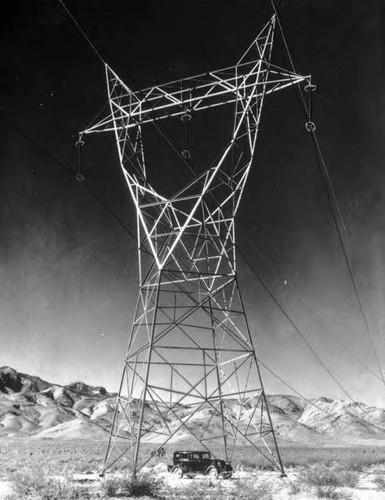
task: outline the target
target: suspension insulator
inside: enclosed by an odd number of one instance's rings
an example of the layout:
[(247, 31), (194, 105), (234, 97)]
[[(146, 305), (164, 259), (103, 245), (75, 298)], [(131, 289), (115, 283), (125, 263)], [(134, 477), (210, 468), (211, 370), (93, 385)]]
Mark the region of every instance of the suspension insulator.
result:
[(191, 156), (191, 152), (187, 149), (184, 149), (181, 153), (182, 156), (186, 159), (190, 159), (192, 155)]
[(304, 90), (307, 92), (311, 92), (315, 91), (317, 87), (316, 86), (316, 85), (309, 83), (304, 87)]
[(308, 132), (314, 132), (316, 130), (316, 126), (314, 122), (312, 121), (308, 121), (307, 123), (306, 121), (305, 127)]
[(75, 177), (75, 178), (78, 182), (82, 182), (86, 180), (85, 179), (84, 175), (80, 174), (82, 173), (77, 173)]
[(191, 121), (192, 117), (191, 113), (188, 111), (184, 111), (186, 112), (182, 115), (181, 116), (181, 121), (186, 122)]

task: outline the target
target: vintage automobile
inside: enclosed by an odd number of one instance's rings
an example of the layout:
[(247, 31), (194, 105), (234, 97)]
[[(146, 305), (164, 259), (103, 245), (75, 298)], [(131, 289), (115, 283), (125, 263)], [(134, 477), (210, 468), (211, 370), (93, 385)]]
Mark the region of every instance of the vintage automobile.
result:
[(213, 479), (221, 476), (226, 479), (231, 477), (233, 469), (230, 463), (223, 460), (212, 457), (208, 451), (175, 451), (173, 455), (173, 465), (169, 466), (169, 470), (178, 477), (181, 478), (184, 474), (190, 477), (199, 474), (209, 475)]

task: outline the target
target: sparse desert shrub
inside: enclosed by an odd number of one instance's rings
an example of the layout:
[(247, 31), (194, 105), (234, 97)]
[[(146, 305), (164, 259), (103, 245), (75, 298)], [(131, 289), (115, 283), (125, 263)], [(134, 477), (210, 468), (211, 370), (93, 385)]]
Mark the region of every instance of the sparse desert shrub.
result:
[(338, 488), (345, 487), (355, 487), (358, 482), (358, 475), (356, 472), (343, 470), (337, 467), (328, 467), (317, 465), (309, 469), (301, 472), (299, 479), (304, 485), (313, 488), (317, 498), (324, 498), (334, 500), (341, 500), (349, 498), (351, 497), (348, 493), (338, 490)]
[(300, 481), (310, 486), (317, 487), (319, 486), (324, 487), (355, 487), (358, 482), (358, 474), (352, 471), (348, 471), (335, 467), (327, 467), (316, 465), (309, 469), (301, 472), (299, 476)]
[(13, 488), (19, 495), (23, 495), (25, 497), (32, 496), (38, 492), (46, 481), (46, 477), (42, 469), (38, 469), (34, 470), (25, 468), (11, 474), (9, 478), (13, 484)]
[(265, 462), (258, 466), (258, 469), (262, 471), (277, 471), (277, 466), (272, 463), (268, 462), (267, 463)]
[(69, 476), (65, 475), (59, 476), (55, 475), (55, 471), (49, 471), (42, 468), (25, 468), (13, 474), (10, 478), (13, 484), (13, 488), (18, 499), (49, 500), (83, 500), (91, 498), (89, 491), (85, 488), (74, 484), (71, 480)]
[(272, 500), (273, 496), (271, 485), (267, 482), (261, 482), (263, 481), (257, 483), (249, 480), (238, 482), (238, 484), (233, 493), (234, 496), (230, 497), (233, 500)]
[(118, 478), (110, 477), (106, 479), (101, 483), (101, 490), (103, 494), (107, 497), (115, 497), (119, 489), (119, 481), (116, 479)]
[(339, 483), (339, 486), (346, 487), (354, 488), (358, 485), (359, 479), (359, 475), (357, 471), (351, 470), (339, 469), (338, 466), (335, 470)]
[(125, 489), (124, 487), (123, 493), (127, 493), (130, 497), (140, 497), (142, 496), (155, 497), (159, 496), (159, 492), (160, 488), (158, 481), (152, 478), (141, 477), (143, 478), (133, 479), (125, 484)]
[(316, 486), (315, 489), (315, 493), (317, 497), (317, 498), (324, 499), (338, 500), (341, 498), (339, 493), (335, 486)]
[(178, 500), (182, 498), (185, 500), (228, 500), (234, 498), (228, 496), (228, 492), (219, 484), (215, 484), (211, 481), (203, 481), (197, 482), (195, 481), (190, 484), (180, 489), (168, 488), (170, 489), (163, 490), (162, 498), (165, 500)]
[(148, 474), (144, 474), (136, 478), (122, 477), (110, 477), (103, 481), (101, 488), (105, 496), (110, 497), (140, 497), (144, 496), (151, 497), (160, 497), (161, 493), (162, 481), (158, 478)]
[[(374, 465), (385, 464), (385, 448), (375, 447), (361, 448), (363, 447), (331, 448), (290, 447), (285, 447), (281, 449), (282, 458), (285, 468), (310, 467), (317, 464), (321, 464), (327, 466), (338, 464), (346, 470), (360, 471), (367, 467)], [(241, 457), (249, 455), (249, 450), (245, 447), (242, 451)]]
[(290, 481), (288, 485), (288, 491), (289, 495), (295, 495), (301, 492), (301, 483), (298, 481), (293, 480), (295, 481)]
[(339, 500), (350, 500), (353, 498), (352, 497), (349, 493), (342, 491), (337, 490), (335, 487), (317, 487), (315, 492), (317, 497), (318, 498), (322, 499)]
[(301, 472), (298, 477), (299, 481), (308, 486), (315, 487), (335, 487), (339, 486), (339, 482), (335, 472), (323, 466), (315, 465), (308, 469)]
[(344, 469), (348, 471), (361, 472), (362, 472), (365, 467), (369, 464), (370, 466), (370, 462), (369, 458), (368, 460), (363, 459), (359, 460), (352, 458), (344, 461), (343, 466)]
[(246, 470), (252, 470), (257, 469), (263, 471), (272, 471), (276, 470), (276, 466), (268, 462), (264, 462), (260, 460), (259, 461), (257, 457), (246, 457), (248, 456), (241, 458), (238, 463), (238, 465), (242, 467)]
[(385, 477), (383, 474), (379, 474), (374, 477), (373, 481), (379, 491), (385, 491)]
[(180, 488), (164, 488), (162, 492), (161, 498), (165, 500), (177, 500), (181, 499), (186, 500), (273, 500), (271, 485), (267, 482), (257, 482), (250, 480), (242, 480), (237, 483), (233, 483), (230, 488), (227, 482), (226, 486), (220, 481), (205, 481), (194, 481), (187, 486)]
[(257, 468), (260, 464), (252, 457), (243, 457), (245, 458), (241, 458), (239, 462), (239, 466), (243, 467), (245, 469), (253, 469)]

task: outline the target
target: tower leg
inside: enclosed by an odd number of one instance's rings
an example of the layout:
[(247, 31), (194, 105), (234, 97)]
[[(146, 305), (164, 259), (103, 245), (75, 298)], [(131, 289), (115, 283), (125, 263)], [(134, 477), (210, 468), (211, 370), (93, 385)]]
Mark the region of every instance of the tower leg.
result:
[(141, 288), (112, 425), (104, 469), (108, 469), (124, 458), (134, 477), (143, 466), (155, 461), (160, 451), (166, 450), (169, 462), (173, 451), (183, 449), (207, 450), (215, 457), (232, 461), (238, 446), (247, 446), (259, 453), (282, 473), (284, 472), (256, 354), (254, 349), (236, 276), (218, 272), (198, 278), (187, 275), (182, 279), (172, 266), (148, 277)]

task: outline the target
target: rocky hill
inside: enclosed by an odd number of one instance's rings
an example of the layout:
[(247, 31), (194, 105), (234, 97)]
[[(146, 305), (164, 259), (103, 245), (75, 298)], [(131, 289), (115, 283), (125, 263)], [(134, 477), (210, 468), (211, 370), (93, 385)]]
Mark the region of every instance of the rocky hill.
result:
[[(102, 387), (95, 387), (79, 382), (63, 386), (45, 381), (38, 377), (20, 373), (10, 367), (0, 367), (0, 437), (20, 437), (62, 439), (82, 439), (105, 440), (112, 421), (116, 398), (116, 394), (109, 393)], [(299, 444), (313, 446), (355, 445), (360, 444), (385, 445), (385, 410), (363, 404), (329, 399), (321, 397), (308, 402), (293, 396), (275, 395), (269, 397), (270, 409), (277, 435), (282, 444)], [(215, 427), (216, 417), (212, 415), (212, 408), (206, 406), (188, 422), (198, 429), (203, 428), (210, 418), (210, 429)], [(147, 425), (157, 425), (158, 414), (150, 404), (146, 404), (145, 417)], [(189, 407), (180, 405), (177, 411), (178, 419), (169, 419), (167, 425), (172, 428), (189, 413)], [(230, 399), (226, 404), (228, 414), (237, 415), (238, 402)], [(182, 433), (176, 439), (183, 439)], [(249, 412), (253, 411), (252, 401)], [(137, 400), (133, 405), (139, 407)]]
[(0, 436), (21, 437), (30, 436), (67, 439), (80, 438), (105, 439), (115, 403), (116, 395), (110, 394), (102, 387), (92, 387), (80, 382), (78, 382), (63, 386), (45, 381), (38, 377), (25, 374), (8, 367), (0, 367)]

